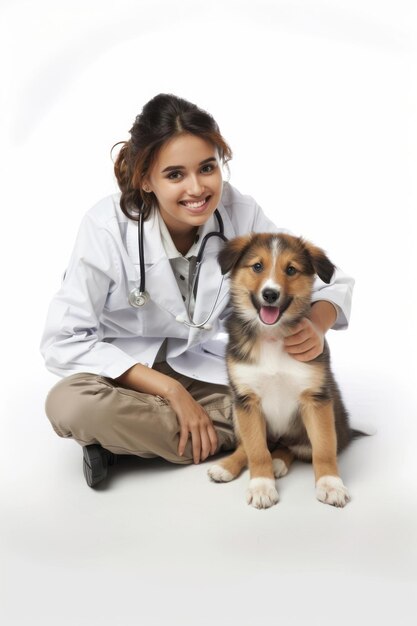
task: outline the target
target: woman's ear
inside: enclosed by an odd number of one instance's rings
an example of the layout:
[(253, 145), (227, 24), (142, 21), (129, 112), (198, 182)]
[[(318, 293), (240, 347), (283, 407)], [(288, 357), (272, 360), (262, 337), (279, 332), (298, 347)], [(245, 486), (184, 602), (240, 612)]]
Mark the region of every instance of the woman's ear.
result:
[(233, 270), (247, 248), (250, 244), (252, 239), (252, 234), (247, 235), (234, 238), (226, 242), (218, 254), (218, 260), (221, 270), (222, 276)]
[(151, 187), (148, 180), (146, 179), (145, 178), (142, 182), (141, 187), (143, 191), (147, 193), (151, 193), (152, 191)]

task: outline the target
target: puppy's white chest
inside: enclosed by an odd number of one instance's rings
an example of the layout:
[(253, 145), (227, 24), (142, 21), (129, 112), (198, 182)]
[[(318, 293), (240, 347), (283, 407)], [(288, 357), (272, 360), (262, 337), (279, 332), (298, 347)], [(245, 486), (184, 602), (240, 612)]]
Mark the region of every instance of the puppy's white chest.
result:
[(282, 341), (269, 342), (265, 341), (261, 345), (259, 359), (256, 364), (234, 364), (233, 369), (233, 377), (237, 384), (248, 388), (260, 398), (262, 408), (267, 424), (268, 433), (277, 436), (284, 434), (288, 429), (289, 425), (297, 410), (301, 393), (312, 385), (312, 372), (310, 366), (295, 360), (284, 351)]

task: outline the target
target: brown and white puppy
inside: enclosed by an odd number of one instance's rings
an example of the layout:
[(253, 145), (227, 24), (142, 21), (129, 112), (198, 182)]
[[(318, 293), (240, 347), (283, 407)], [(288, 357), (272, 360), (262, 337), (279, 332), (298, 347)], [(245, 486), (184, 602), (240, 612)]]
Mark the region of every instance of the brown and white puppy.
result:
[(216, 482), (230, 481), (236, 477), (249, 464), (250, 479), (247, 495), (247, 502), (257, 508), (268, 508), (279, 501), (275, 479), (285, 475), (294, 458), (312, 462), (315, 474), (317, 498), (322, 502), (341, 507), (345, 506), (350, 497), (339, 475), (337, 463), (337, 453), (347, 446), (357, 432), (350, 428), (347, 414), (337, 385), (330, 368), (330, 356), (327, 341), (322, 355), (309, 362), (301, 362), (286, 353), (283, 347), (283, 339), (302, 318), (309, 315), (313, 282), (316, 274), (326, 283), (330, 282), (335, 268), (324, 252), (307, 241), (285, 234), (251, 234), (228, 241), (219, 254), (219, 261), (223, 275), (230, 271), (231, 285), (231, 313), (227, 320), (229, 339), (226, 355), (227, 370), (234, 403), (234, 424), (238, 442), (237, 450), (208, 470), (209, 477)]

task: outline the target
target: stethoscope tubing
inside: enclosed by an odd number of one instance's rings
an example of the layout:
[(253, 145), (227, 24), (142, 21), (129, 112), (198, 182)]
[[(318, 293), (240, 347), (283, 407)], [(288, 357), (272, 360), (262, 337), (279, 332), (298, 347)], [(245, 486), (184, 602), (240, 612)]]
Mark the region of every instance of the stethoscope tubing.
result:
[[(136, 288), (129, 293), (129, 302), (134, 308), (139, 308), (146, 304), (150, 298), (146, 291), (145, 280), (144, 237), (144, 212), (140, 211), (138, 221), (138, 249), (140, 272), (140, 279), (139, 290)], [(219, 229), (217, 233), (213, 231), (207, 234), (202, 240), (196, 260), (196, 264), (192, 281), (192, 292), (195, 300), (197, 294), (200, 270), (206, 245), (208, 241), (211, 237), (219, 237), (225, 242), (229, 241), (224, 234), (224, 225), (220, 213), (217, 208), (214, 213), (218, 223)], [(211, 310), (206, 320), (199, 324), (195, 324), (190, 314), (190, 306), (191, 298), (189, 298), (187, 313), (191, 323), (190, 323), (178, 316), (177, 321), (184, 324), (189, 327), (210, 329), (211, 325), (207, 324), (212, 315), (217, 303), (223, 282), (223, 277)]]
[(140, 277), (140, 284), (139, 288), (141, 294), (145, 292), (145, 271), (144, 248), (143, 240), (144, 232), (143, 224), (144, 218), (144, 214), (142, 210), (139, 215), (138, 234), (138, 245), (139, 255)]
[(210, 238), (215, 236), (221, 238), (225, 242), (227, 241), (227, 237), (224, 234), (224, 229), (223, 220), (217, 208), (214, 213), (218, 222), (219, 228), (218, 232), (213, 231), (207, 234), (203, 239), (196, 259), (195, 276), (193, 280), (193, 288), (192, 288), (194, 299), (196, 298), (200, 269), (205, 248), (207, 243)]

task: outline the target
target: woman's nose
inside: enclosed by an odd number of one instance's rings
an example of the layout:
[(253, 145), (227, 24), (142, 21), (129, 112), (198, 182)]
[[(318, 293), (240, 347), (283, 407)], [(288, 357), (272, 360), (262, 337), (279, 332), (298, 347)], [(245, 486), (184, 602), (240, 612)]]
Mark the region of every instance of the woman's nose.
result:
[(191, 195), (196, 196), (200, 196), (203, 190), (203, 185), (197, 176), (192, 176), (191, 178), (190, 176), (187, 192)]

